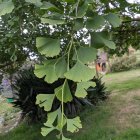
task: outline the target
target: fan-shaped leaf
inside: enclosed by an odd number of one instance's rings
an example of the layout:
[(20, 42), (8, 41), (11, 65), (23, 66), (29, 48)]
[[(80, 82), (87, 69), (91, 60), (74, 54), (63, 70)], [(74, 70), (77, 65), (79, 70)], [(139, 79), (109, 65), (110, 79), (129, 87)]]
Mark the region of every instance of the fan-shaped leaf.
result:
[(68, 138), (67, 138), (62, 135), (62, 140), (72, 140)]
[(42, 4), (41, 0), (25, 0), (26, 2), (36, 5), (38, 7), (40, 7)]
[(68, 71), (68, 72), (64, 74), (66, 78), (72, 80), (76, 82), (87, 81), (91, 79), (95, 76), (95, 70), (91, 69), (82, 63), (83, 62), (78, 61), (77, 62), (73, 68)]
[(106, 17), (105, 15), (105, 19), (109, 21), (114, 27), (119, 27), (122, 21), (121, 20), (118, 15), (113, 13), (109, 13)]
[(84, 17), (88, 8), (88, 3), (85, 1), (83, 5), (79, 7), (78, 8), (77, 17), (80, 18)]
[(65, 22), (64, 20), (57, 19), (59, 20), (55, 19), (56, 20), (47, 18), (41, 18), (41, 22), (43, 23), (47, 23), (51, 25), (62, 24), (66, 23)]
[(74, 31), (75, 30), (79, 30), (83, 28), (84, 27), (83, 20), (82, 18), (79, 18), (75, 19)]
[(82, 82), (77, 84), (77, 88), (75, 93), (75, 97), (76, 96), (80, 98), (85, 98), (87, 94), (87, 91), (86, 90), (90, 87), (94, 87), (95, 85), (95, 83), (93, 82)]
[(74, 132), (78, 132), (80, 127), (81, 129), (82, 127), (81, 121), (79, 117), (77, 117), (73, 119), (67, 119), (67, 131), (74, 133)]
[(50, 12), (56, 12), (61, 13), (62, 11), (57, 7), (53, 4), (49, 2), (43, 1), (45, 2), (41, 2), (43, 3), (41, 7), (40, 8), (40, 9), (52, 11)]
[(61, 1), (69, 3), (75, 3), (77, 1), (75, 0), (61, 0)]
[(37, 103), (40, 107), (44, 107), (45, 112), (46, 111), (50, 111), (52, 107), (53, 99), (54, 101), (55, 94), (39, 94), (36, 99), (36, 105)]
[(72, 101), (73, 98), (72, 97), (71, 92), (69, 88), (68, 82), (66, 82), (68, 81), (64, 82), (64, 85), (59, 87), (55, 89), (55, 94), (57, 98), (61, 101), (62, 101), (62, 94), (63, 96), (63, 102), (67, 103), (68, 102)]
[[(89, 63), (87, 62), (92, 62), (96, 59), (97, 51), (95, 48), (91, 47), (80, 47), (77, 53), (78, 55), (78, 59), (85, 64)], [(76, 60), (76, 53), (73, 58), (73, 60)], [(86, 57), (83, 57), (84, 56)]]
[(112, 41), (110, 39), (109, 35), (105, 32), (95, 32), (91, 34), (91, 46), (94, 47), (98, 48), (99, 47), (103, 47), (104, 45), (112, 49), (115, 49), (116, 47), (115, 43)]
[(34, 74), (39, 78), (41, 78), (45, 76), (46, 74), (46, 70), (44, 65), (40, 65), (36, 64), (35, 67)]
[(99, 29), (101, 26), (105, 25), (105, 18), (104, 20), (103, 16), (99, 15), (95, 16), (93, 18), (89, 18), (87, 19), (86, 28), (89, 29)]
[(60, 52), (60, 40), (59, 39), (55, 39), (42, 37), (37, 37), (36, 41), (36, 45), (38, 49), (38, 51), (42, 54), (47, 56), (48, 57), (53, 57), (59, 54)]
[(55, 69), (55, 64), (57, 60), (48, 60), (44, 62), (44, 65), (35, 65), (35, 68), (34, 72), (37, 77), (41, 78), (45, 76), (45, 81), (49, 83), (52, 83), (58, 79), (58, 75), (57, 77)]
[(55, 72), (58, 78), (64, 78), (64, 74), (67, 70), (67, 64), (64, 57), (62, 58), (60, 58), (55, 65)]
[(7, 14), (12, 12), (14, 8), (14, 4), (13, 4), (12, 0), (10, 0), (6, 1), (0, 2), (0, 16)]
[(53, 124), (55, 120), (56, 120), (58, 116), (61, 116), (61, 112), (60, 108), (56, 110), (56, 111), (48, 113), (47, 118), (47, 122), (43, 124), (46, 126), (49, 127), (53, 127)]
[(47, 136), (49, 133), (55, 129), (55, 127), (50, 127), (46, 128), (48, 127), (44, 127), (42, 128), (41, 129), (41, 133), (43, 136)]

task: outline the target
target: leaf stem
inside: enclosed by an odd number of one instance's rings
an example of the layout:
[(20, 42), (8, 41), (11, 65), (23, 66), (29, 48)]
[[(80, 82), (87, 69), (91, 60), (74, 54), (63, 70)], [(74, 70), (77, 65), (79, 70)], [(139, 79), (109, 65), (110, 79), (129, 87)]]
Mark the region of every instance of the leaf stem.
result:
[(68, 60), (67, 71), (69, 71), (70, 59), (70, 53), (73, 43), (73, 37), (72, 37), (70, 46), (68, 52)]
[(61, 113), (62, 111), (61, 116), (61, 135), (63, 135), (63, 131), (64, 117), (64, 87), (67, 80), (66, 78), (62, 87), (62, 94), (61, 107)]
[(74, 48), (76, 55), (77, 60), (79, 60), (78, 55), (76, 48), (75, 46)]

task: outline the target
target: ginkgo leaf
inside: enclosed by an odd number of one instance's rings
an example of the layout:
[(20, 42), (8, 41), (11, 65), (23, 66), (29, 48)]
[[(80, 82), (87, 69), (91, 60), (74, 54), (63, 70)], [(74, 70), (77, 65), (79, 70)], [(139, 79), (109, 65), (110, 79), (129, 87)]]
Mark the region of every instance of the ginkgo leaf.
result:
[(36, 101), (36, 105), (37, 103), (40, 107), (44, 107), (45, 112), (46, 111), (50, 111), (52, 107), (53, 99), (54, 101), (55, 94), (39, 94), (38, 96), (37, 94)]
[[(80, 47), (77, 52), (78, 56), (78, 59), (85, 64), (89, 63), (87, 62), (92, 62), (96, 59), (97, 51), (95, 48), (91, 47)], [(76, 54), (74, 54), (73, 60), (76, 60)], [(87, 57), (82, 57), (85, 56)]]
[(45, 81), (49, 83), (52, 83), (56, 81), (57, 79), (58, 81), (58, 78), (56, 74), (55, 67), (54, 69), (54, 65), (50, 65), (46, 66), (46, 72)]
[(55, 89), (55, 94), (58, 99), (58, 100), (62, 101), (62, 94), (63, 96), (63, 102), (67, 103), (68, 102), (72, 101), (73, 98), (72, 97), (71, 92), (69, 88), (68, 82), (66, 81), (65, 81), (63, 86), (61, 86)]
[(77, 1), (75, 0), (58, 0), (61, 1), (69, 3), (73, 3)]
[(41, 133), (43, 136), (47, 136), (51, 131), (55, 130), (55, 127), (49, 127), (51, 128), (44, 127), (42, 128), (41, 129)]
[(41, 78), (45, 76), (46, 74), (46, 70), (44, 65), (40, 65), (36, 64), (35, 67), (34, 74), (39, 78)]
[(79, 18), (75, 19), (75, 24), (73, 28), (75, 30), (79, 30), (83, 28), (84, 26), (84, 22), (82, 18)]
[(46, 60), (43, 65), (35, 65), (35, 68), (34, 73), (37, 77), (41, 78), (45, 76), (45, 81), (49, 83), (52, 83), (56, 81), (57, 79), (58, 81), (58, 76), (56, 74), (55, 68), (55, 64), (57, 60)]
[(56, 6), (49, 2), (45, 2), (45, 0), (40, 8), (41, 9), (46, 9), (46, 10), (51, 8), (56, 7)]
[(0, 16), (7, 14), (12, 12), (14, 8), (14, 4), (13, 4), (12, 0), (6, 0), (8, 1), (4, 1), (0, 3)]
[(115, 43), (112, 41), (111, 41), (109, 36), (107, 32), (95, 32), (91, 34), (91, 46), (94, 47), (102, 47), (104, 45), (110, 48), (111, 49), (115, 49), (116, 47)]
[(24, 0), (27, 2), (35, 5), (39, 7), (43, 4), (42, 3), (41, 0)]
[[(64, 114), (63, 117), (63, 124), (62, 121), (62, 115), (61, 108), (58, 108), (56, 111), (48, 113), (47, 118), (47, 122), (43, 124), (47, 127), (55, 127), (55, 129), (60, 130), (61, 130), (66, 123), (66, 120)], [(55, 123), (53, 122), (57, 122), (57, 126)]]
[(112, 41), (105, 39), (102, 38), (103, 43), (111, 49), (115, 49), (116, 47), (115, 43)]
[(56, 62), (55, 67), (55, 72), (58, 78), (64, 78), (64, 74), (67, 70), (67, 64), (64, 57), (62, 58), (61, 58)]
[(114, 27), (119, 27), (122, 21), (121, 20), (118, 15), (113, 13), (109, 13), (109, 14), (105, 16), (105, 19), (109, 21)]
[(56, 20), (47, 18), (41, 18), (41, 22), (43, 23), (47, 23), (51, 25), (62, 24), (66, 23), (65, 22), (64, 20), (60, 20), (59, 18), (59, 20), (55, 19)]
[(74, 133), (74, 132), (78, 132), (81, 127), (82, 129), (82, 126), (81, 121), (79, 117), (78, 117), (71, 119), (67, 119), (67, 131)]
[(94, 87), (95, 85), (95, 83), (93, 82), (88, 82), (90, 81), (86, 82), (83, 82), (77, 83), (77, 88), (75, 93), (75, 97), (76, 96), (80, 98), (85, 98), (87, 94), (87, 91), (86, 90), (90, 87)]
[(91, 69), (87, 66), (82, 63), (83, 62), (78, 61), (77, 62), (74, 66), (75, 67), (72, 67), (69, 71), (64, 74), (66, 78), (72, 80), (76, 82), (88, 81), (94, 77), (95, 75), (95, 70)]
[(55, 39), (42, 37), (37, 37), (36, 40), (36, 45), (38, 49), (38, 51), (42, 54), (47, 56), (48, 57), (53, 57), (59, 54), (60, 52), (60, 40), (59, 39)]
[(72, 140), (68, 138), (67, 138), (62, 135), (62, 140)]
[(88, 3), (85, 1), (83, 5), (80, 7), (78, 7), (77, 17), (80, 18), (84, 17), (88, 8)]
[(54, 122), (57, 118), (57, 115), (58, 117), (60, 110), (61, 112), (60, 108), (56, 110), (56, 111), (48, 113), (47, 116), (47, 122), (43, 124), (48, 127), (52, 127)]
[[(40, 8), (40, 9), (52, 11), (50, 12), (57, 12), (61, 13), (62, 11), (57, 7), (53, 4), (49, 2), (44, 1), (41, 3), (43, 3), (41, 7)], [(51, 16), (53, 14), (48, 14)]]
[(88, 18), (86, 24), (86, 28), (89, 29), (98, 29), (102, 26), (105, 25), (105, 19), (102, 17), (104, 16), (98, 15), (96, 16), (95, 16), (92, 18)]
[(62, 120), (62, 113), (60, 108), (60, 111), (58, 113), (57, 120), (57, 124), (56, 129), (60, 131), (61, 131), (64, 126), (65, 126), (66, 122), (65, 114), (63, 114), (63, 123)]

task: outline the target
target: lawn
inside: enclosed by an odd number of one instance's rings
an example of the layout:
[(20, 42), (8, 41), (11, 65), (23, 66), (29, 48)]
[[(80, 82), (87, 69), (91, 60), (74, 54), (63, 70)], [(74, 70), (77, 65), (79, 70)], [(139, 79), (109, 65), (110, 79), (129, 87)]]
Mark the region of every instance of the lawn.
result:
[[(138, 69), (139, 70), (134, 70), (126, 72), (111, 74), (106, 75), (103, 79), (103, 81), (105, 81), (108, 88), (111, 92), (109, 99), (105, 101), (107, 102), (100, 103), (95, 107), (89, 107), (82, 112), (81, 116), (83, 124), (83, 129), (81, 129), (78, 133), (71, 135), (73, 134), (66, 134), (67, 136), (72, 138), (74, 140), (140, 140), (140, 70)], [(45, 138), (41, 136), (40, 131), (41, 124), (37, 124), (31, 125), (29, 126), (24, 123), (17, 128), (13, 130), (5, 135), (0, 135), (0, 140), (52, 140), (56, 140), (55, 136), (56, 132), (52, 133), (47, 137)]]

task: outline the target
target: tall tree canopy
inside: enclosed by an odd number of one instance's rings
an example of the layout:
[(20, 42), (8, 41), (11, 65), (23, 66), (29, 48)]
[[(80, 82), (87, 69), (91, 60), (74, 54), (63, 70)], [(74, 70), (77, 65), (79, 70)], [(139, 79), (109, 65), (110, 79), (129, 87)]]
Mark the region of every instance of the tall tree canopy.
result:
[[(49, 113), (47, 121), (42, 129), (41, 133), (45, 136), (53, 130), (57, 130), (61, 133), (57, 136), (63, 140), (69, 140), (64, 137), (63, 130), (65, 125), (67, 125), (66, 130), (72, 132), (76, 132), (82, 127), (81, 122), (79, 117), (73, 118), (68, 118), (64, 113), (64, 103), (72, 101), (74, 95), (80, 98), (85, 98), (87, 94), (85, 90), (96, 84), (90, 81), (95, 75), (95, 70), (91, 69), (87, 66), (88, 62), (93, 62), (96, 58), (96, 53), (98, 48), (104, 48), (107, 50), (115, 50), (115, 52), (124, 53), (119, 51), (121, 47), (117, 47), (126, 45), (125, 39), (125, 37), (121, 39), (120, 38), (123, 34), (124, 24), (127, 31), (132, 24), (133, 26), (133, 21), (128, 27), (125, 23), (133, 18), (132, 15), (140, 10), (138, 4), (131, 4), (124, 0), (58, 0), (1, 0), (0, 3), (1, 28), (0, 43), (0, 51), (1, 57), (0, 61), (1, 67), (12, 63), (12, 67), (18, 67), (28, 57), (34, 55), (38, 58), (40, 63), (35, 65), (35, 69), (34, 73), (40, 78), (44, 77), (44, 80), (49, 83), (53, 83), (59, 79), (63, 79), (64, 81), (62, 85), (56, 88), (54, 94), (48, 95), (41, 94), (37, 96), (37, 100), (36, 102), (40, 107), (44, 107), (45, 111), (49, 111), (51, 110), (54, 97), (61, 101), (61, 105), (56, 111)], [(73, 81), (76, 86), (70, 87), (69, 81)], [(127, 45), (134, 43), (129, 41)], [(137, 37), (139, 32), (137, 32)]]
[[(70, 26), (75, 22), (75, 29), (79, 30), (78, 35), (78, 40), (83, 38), (83, 33), (80, 29), (84, 27), (88, 29), (92, 29), (95, 31), (100, 32), (100, 30), (108, 31), (112, 31), (111, 35), (115, 36), (114, 41), (117, 46), (115, 50), (109, 50), (110, 53), (116, 53), (121, 54), (125, 52), (130, 44), (133, 46), (138, 48), (139, 44), (138, 37), (139, 39), (139, 19), (134, 17), (135, 14), (139, 13), (139, 6), (137, 3), (131, 4), (124, 0), (124, 1), (119, 0), (115, 1), (103, 0), (95, 0), (97, 1), (89, 0), (83, 5), (82, 10), (80, 14), (84, 14), (81, 16), (79, 16), (75, 19), (74, 15), (76, 11), (76, 1), (72, 0), (68, 1), (63, 0), (63, 5), (61, 1), (38, 1), (30, 0), (32, 1), (27, 0), (23, 1), (11, 0), (1, 0), (0, 10), (1, 10), (0, 16), (2, 17), (0, 20), (0, 47), (1, 45), (0, 54), (0, 68), (5, 70), (12, 71), (17, 69), (26, 59), (28, 57), (32, 55), (39, 55), (36, 46), (35, 48), (36, 36), (49, 36), (51, 31), (51, 36), (56, 36), (61, 34), (62, 42), (65, 42), (60, 45), (67, 45), (67, 38), (64, 34), (68, 31), (70, 32)], [(65, 18), (72, 18), (67, 28), (60, 20)], [(120, 21), (118, 18), (118, 16), (123, 20), (123, 24), (119, 27)], [(56, 21), (57, 18), (59, 20), (58, 25), (54, 25)], [(104, 46), (100, 44), (101, 45), (96, 45), (95, 44), (96, 48)], [(45, 22), (44, 18), (45, 17), (50, 20)], [(84, 36), (88, 36), (89, 34), (87, 31)], [(52, 26), (47, 26), (51, 21)], [(80, 5), (82, 5), (82, 1), (79, 1)], [(118, 28), (114, 30), (114, 27), (118, 27)], [(64, 10), (65, 10), (65, 14), (63, 15)], [(84, 15), (86, 11), (88, 12)], [(65, 3), (70, 2), (67, 4)], [(88, 19), (85, 18), (88, 17)]]

